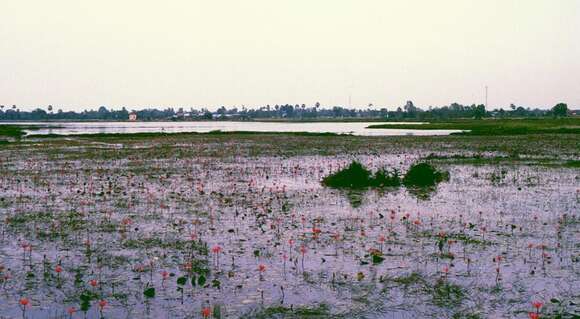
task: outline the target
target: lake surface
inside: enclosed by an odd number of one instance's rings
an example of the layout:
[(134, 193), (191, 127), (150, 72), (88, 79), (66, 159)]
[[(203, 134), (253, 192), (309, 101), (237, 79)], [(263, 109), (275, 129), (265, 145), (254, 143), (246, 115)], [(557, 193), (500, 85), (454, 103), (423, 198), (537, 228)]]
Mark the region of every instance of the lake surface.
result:
[[(81, 134), (116, 133), (141, 133), (164, 132), (168, 133), (191, 132), (205, 133), (218, 130), (226, 132), (237, 131), (283, 132), (335, 133), (340, 134), (349, 134), (363, 136), (390, 136), (413, 135), (448, 135), (455, 132), (460, 132), (460, 130), (428, 130), (406, 129), (366, 129), (369, 125), (381, 123), (379, 122), (321, 122), (299, 123), (275, 122), (198, 121), (193, 122), (169, 122), (69, 122), (47, 123), (39, 122), (25, 123), (29, 125), (43, 125), (42, 129), (27, 132), (31, 134), (58, 134), (62, 135)], [(0, 124), (9, 124), (8, 121)]]

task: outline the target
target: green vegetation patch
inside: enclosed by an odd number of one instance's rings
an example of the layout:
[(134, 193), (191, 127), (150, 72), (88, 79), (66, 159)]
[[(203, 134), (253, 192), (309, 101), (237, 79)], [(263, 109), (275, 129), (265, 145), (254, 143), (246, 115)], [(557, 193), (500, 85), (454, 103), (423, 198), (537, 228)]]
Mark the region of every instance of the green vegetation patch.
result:
[(329, 307), (325, 304), (321, 304), (311, 307), (295, 307), (275, 306), (264, 308), (258, 311), (254, 311), (241, 317), (244, 318), (263, 319), (278, 318), (290, 318), (294, 319), (305, 318), (327, 318), (330, 316)]
[[(46, 125), (39, 125), (25, 124), (21, 125), (5, 124), (0, 124), (0, 141), (8, 139), (19, 139), (27, 134), (26, 133), (25, 130), (35, 130), (40, 129), (46, 127)], [(50, 126), (54, 128), (56, 126)]]
[(395, 169), (391, 171), (384, 169), (380, 169), (375, 173), (374, 177), (371, 181), (371, 186), (376, 187), (395, 187), (400, 186), (401, 182), (401, 178), (398, 170)]
[(425, 283), (425, 279), (419, 273), (413, 272), (411, 274), (399, 277), (394, 278), (393, 281), (398, 284), (405, 285), (403, 286), (408, 286), (416, 284), (421, 284)]
[(30, 223), (47, 223), (52, 221), (54, 217), (52, 213), (48, 212), (24, 212), (22, 213), (18, 213), (8, 217), (6, 220), (6, 224), (14, 226), (19, 225), (24, 225)]
[(403, 182), (407, 187), (427, 187), (434, 186), (440, 182), (449, 179), (449, 175), (448, 172), (443, 172), (439, 171), (429, 163), (423, 162), (412, 165), (404, 177)]
[(565, 168), (566, 167), (575, 168), (580, 168), (580, 160), (571, 160), (564, 163)]
[(360, 163), (354, 160), (349, 166), (339, 171), (324, 178), (322, 182), (325, 186), (336, 188), (344, 188), (357, 189), (369, 187), (395, 187), (401, 185), (401, 180), (397, 170), (390, 171), (385, 169), (378, 170), (374, 175), (365, 167)]
[(323, 179), (322, 183), (326, 186), (337, 188), (363, 188), (371, 186), (372, 173), (368, 170), (360, 163), (354, 160), (348, 167), (328, 176)]
[(441, 279), (434, 285), (432, 289), (433, 303), (438, 306), (443, 307), (452, 307), (457, 306), (462, 303), (462, 302), (465, 297), (465, 293), (463, 288), (446, 280)]
[(349, 166), (324, 178), (322, 184), (328, 187), (343, 189), (358, 190), (368, 188), (399, 187), (402, 183), (411, 191), (425, 191), (429, 194), (438, 183), (449, 179), (449, 174), (438, 170), (430, 164), (423, 162), (412, 165), (402, 180), (397, 170), (390, 171), (385, 169), (381, 169), (374, 174), (357, 161), (353, 161)]
[(476, 166), (493, 165), (517, 165), (536, 166), (555, 167), (580, 168), (580, 161), (576, 160), (565, 160), (554, 157), (521, 156), (515, 153), (508, 156), (484, 156), (480, 154), (470, 155), (461, 155), (457, 154), (453, 155), (439, 155), (432, 153), (423, 159), (432, 162), (451, 164), (472, 165)]
[(0, 138), (19, 138), (26, 134), (25, 133), (22, 126), (16, 125), (0, 125)]
[(439, 121), (435, 121), (425, 124), (414, 123), (394, 124), (390, 123), (371, 125), (367, 128), (378, 129), (407, 129), (430, 130), (462, 130), (463, 132), (454, 134), (467, 135), (516, 135), (539, 134), (580, 134), (580, 117), (573, 117), (571, 118), (545, 118), (535, 119), (531, 118), (523, 119), (481, 119), (483, 120), (468, 119)]
[(462, 312), (457, 312), (453, 314), (452, 319), (479, 319), (483, 318), (480, 314), (476, 313)]

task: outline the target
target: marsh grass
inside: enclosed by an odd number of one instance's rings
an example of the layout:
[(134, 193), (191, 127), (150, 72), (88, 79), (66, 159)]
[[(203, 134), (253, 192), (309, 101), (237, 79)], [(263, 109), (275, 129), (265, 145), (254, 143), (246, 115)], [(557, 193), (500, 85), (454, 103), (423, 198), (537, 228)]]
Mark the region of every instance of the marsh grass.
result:
[(464, 312), (457, 312), (453, 314), (452, 319), (479, 319), (483, 318), (480, 314), (476, 313)]
[(25, 130), (37, 130), (46, 126), (40, 125), (28, 125), (24, 124), (20, 125), (8, 124), (0, 124), (0, 143), (4, 139), (8, 138), (13, 139), (19, 139), (27, 134), (26, 133)]
[(19, 138), (25, 135), (25, 134), (22, 127), (17, 125), (0, 125), (0, 138)]
[(425, 283), (425, 279), (419, 273), (415, 272), (413, 272), (408, 275), (397, 277), (392, 279), (394, 282), (401, 285), (408, 286), (416, 284), (423, 284)]
[(380, 129), (412, 129), (435, 130), (449, 129), (458, 130), (464, 130), (460, 133), (454, 133), (458, 135), (489, 136), (515, 135), (554, 134), (580, 134), (580, 117), (572, 117), (570, 118), (542, 118), (534, 119), (530, 118), (524, 119), (486, 119), (480, 120), (468, 119), (464, 119), (440, 121), (435, 120), (427, 124), (407, 123), (409, 124), (381, 124), (371, 125), (367, 128)]
[(580, 161), (576, 160), (571, 160), (561, 159), (555, 156), (533, 157), (520, 156), (519, 154), (509, 154), (509, 156), (485, 156), (480, 154), (468, 155), (461, 154), (447, 155), (440, 155), (432, 153), (425, 157), (424, 160), (432, 162), (450, 164), (457, 164), (478, 166), (495, 165), (505, 165), (514, 166), (518, 165), (535, 166), (555, 167), (576, 168), (580, 168)]
[(462, 302), (465, 297), (465, 292), (463, 288), (446, 280), (440, 279), (434, 285), (431, 290), (434, 304), (441, 307), (453, 307), (457, 306), (462, 303)]
[(267, 307), (257, 311), (253, 311), (241, 317), (241, 318), (246, 319), (269, 319), (284, 318), (288, 319), (311, 318), (329, 318), (330, 316), (329, 307), (325, 304), (321, 304), (311, 307), (295, 307), (275, 306)]
[(580, 160), (570, 160), (564, 163), (565, 168), (566, 167), (573, 168), (580, 168)]

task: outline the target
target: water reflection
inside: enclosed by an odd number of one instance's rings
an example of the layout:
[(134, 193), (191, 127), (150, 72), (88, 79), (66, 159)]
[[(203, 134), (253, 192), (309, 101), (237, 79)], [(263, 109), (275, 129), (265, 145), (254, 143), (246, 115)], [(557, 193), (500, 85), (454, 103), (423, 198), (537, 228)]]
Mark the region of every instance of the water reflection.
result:
[[(281, 132), (299, 132), (349, 134), (361, 136), (390, 136), (413, 135), (449, 135), (460, 130), (427, 130), (405, 129), (366, 129), (369, 125), (381, 123), (377, 122), (320, 122), (304, 123), (270, 122), (200, 121), (195, 122), (61, 122), (55, 123), (27, 122), (26, 125), (43, 125), (42, 129), (28, 132), (32, 134), (58, 134), (62, 135), (110, 133), (151, 133), (162, 132), (169, 133), (192, 132), (205, 133), (218, 130), (227, 132), (236, 131)], [(2, 122), (1, 124), (15, 124), (15, 122)]]

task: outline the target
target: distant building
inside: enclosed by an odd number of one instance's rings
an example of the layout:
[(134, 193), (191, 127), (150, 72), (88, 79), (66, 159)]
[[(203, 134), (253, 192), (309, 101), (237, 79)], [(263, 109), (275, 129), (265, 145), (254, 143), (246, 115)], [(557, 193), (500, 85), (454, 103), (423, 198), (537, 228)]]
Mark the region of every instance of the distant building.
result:
[(129, 115), (129, 121), (136, 121), (137, 119), (137, 114), (135, 112), (131, 112)]

